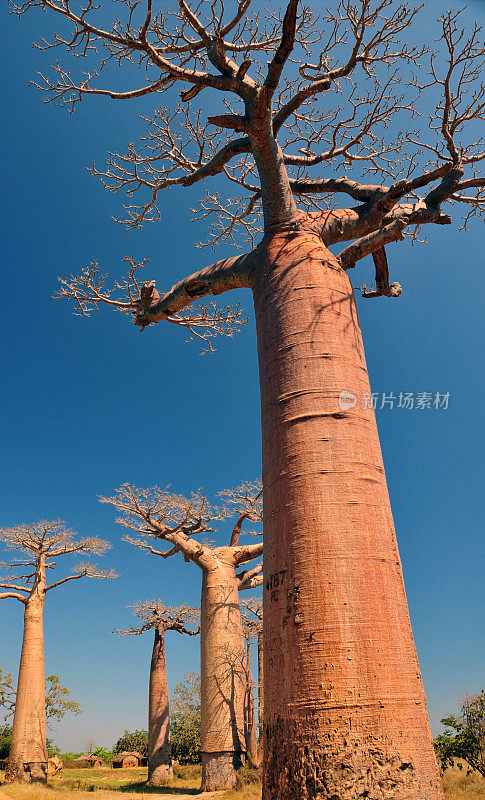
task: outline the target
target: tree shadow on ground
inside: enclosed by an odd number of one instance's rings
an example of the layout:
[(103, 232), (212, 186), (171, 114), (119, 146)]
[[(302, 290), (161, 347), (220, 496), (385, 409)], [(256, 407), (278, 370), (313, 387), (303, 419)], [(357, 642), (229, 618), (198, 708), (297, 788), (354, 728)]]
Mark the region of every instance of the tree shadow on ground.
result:
[(201, 795), (200, 789), (196, 788), (161, 786), (148, 786), (146, 782), (140, 782), (138, 783), (132, 783), (128, 786), (121, 787), (117, 790), (123, 793), (134, 793), (153, 794), (161, 796), (166, 795), (178, 796), (183, 795)]

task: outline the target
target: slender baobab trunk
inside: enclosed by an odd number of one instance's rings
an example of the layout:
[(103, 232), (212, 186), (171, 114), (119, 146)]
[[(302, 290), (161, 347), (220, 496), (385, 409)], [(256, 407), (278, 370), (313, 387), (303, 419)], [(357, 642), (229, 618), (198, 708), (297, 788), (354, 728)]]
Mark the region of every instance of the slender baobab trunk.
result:
[(234, 565), (219, 561), (218, 567), (203, 571), (201, 602), (201, 740), (202, 762), (202, 791), (231, 788), (236, 782), (235, 770), (243, 763), (245, 750), (244, 725), (245, 667), (245, 653), (239, 605), (238, 588)]
[[(360, 404), (369, 385), (355, 301), (350, 281), (316, 234), (287, 229), (266, 234), (259, 248), (260, 267), (254, 288), (262, 401), (264, 516), (264, 563), (265, 757), (264, 800), (382, 799), (435, 800), (443, 796), (431, 740), (425, 697), (412, 635), (374, 413)], [(353, 409), (339, 408), (340, 392), (352, 392), (358, 399)]]
[(148, 782), (153, 785), (160, 785), (173, 777), (170, 738), (169, 705), (165, 652), (165, 630), (163, 625), (155, 626), (155, 632), (150, 671), (149, 690), (148, 750)]
[(4, 782), (20, 781), (25, 782), (47, 782), (47, 762), (45, 702), (44, 650), (43, 631), (43, 618), (44, 592), (35, 590), (25, 604), (23, 640), (20, 662), (10, 753)]
[(251, 650), (249, 639), (246, 644), (246, 690), (245, 713), (245, 740), (247, 753), (253, 766), (259, 766), (258, 749), (254, 705), (253, 684), (251, 672)]

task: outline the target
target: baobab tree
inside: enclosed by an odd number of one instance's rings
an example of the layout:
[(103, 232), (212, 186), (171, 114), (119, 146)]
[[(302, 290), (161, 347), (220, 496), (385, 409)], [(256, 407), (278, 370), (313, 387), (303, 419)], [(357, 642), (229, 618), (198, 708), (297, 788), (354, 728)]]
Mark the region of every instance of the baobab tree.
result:
[(45, 782), (47, 777), (46, 721), (43, 622), (44, 606), (47, 592), (69, 582), (84, 578), (111, 579), (117, 577), (113, 570), (101, 570), (92, 564), (80, 561), (74, 565), (69, 574), (51, 583), (47, 582), (47, 572), (57, 567), (57, 559), (67, 555), (101, 555), (112, 545), (96, 537), (75, 538), (77, 533), (65, 527), (61, 520), (22, 524), (9, 528), (0, 529), (0, 541), (5, 545), (7, 550), (20, 552), (20, 558), (9, 563), (1, 562), (7, 573), (0, 581), (0, 599), (14, 598), (24, 605), (24, 618), (23, 639), (17, 685), (10, 752), (5, 777), (5, 782)]
[[(421, 226), (452, 224), (447, 208), (464, 209), (465, 227), (484, 207), (484, 180), (477, 171), (484, 154), (477, 127), (484, 110), (480, 71), (484, 51), (477, 26), (466, 34), (456, 11), (441, 16), (438, 56), (409, 43), (411, 26), (419, 22), (419, 10), (390, 0), (349, 0), (323, 7), (318, 21), (299, 0), (283, 0), (270, 9), (242, 0), (224, 10), (224, 1), (191, 8), (187, 0), (173, 0), (173, 8), (162, 12), (149, 0), (134, 5), (125, 0), (126, 18), (110, 21), (89, 2), (75, 7), (71, 0), (26, 0), (14, 6), (20, 14), (35, 6), (62, 18), (66, 26), (49, 44), (86, 58), (86, 67), (80, 79), (60, 64), (39, 82), (48, 98), (72, 109), (89, 94), (122, 101), (152, 94), (156, 108), (139, 146), (131, 143), (126, 153), (112, 153), (105, 169), (93, 169), (111, 191), (127, 191), (126, 225), (136, 228), (159, 215), (157, 205), (164, 189), (193, 186), (216, 175), (225, 176), (240, 194), (225, 202), (216, 191), (203, 193), (199, 217), (216, 219), (208, 234), (211, 241), (240, 243), (237, 230), (248, 235), (249, 251), (196, 271), (165, 292), (156, 289), (154, 280), (140, 284), (134, 261), (126, 278), (110, 291), (96, 264), (84, 268), (81, 275), (61, 279), (60, 296), (73, 298), (80, 315), (105, 303), (132, 314), (139, 328), (163, 321), (184, 326), (208, 343), (215, 333), (231, 334), (240, 322), (237, 309), (189, 308), (199, 298), (247, 286), (254, 294), (261, 384), (265, 546), (265, 800), (329, 797), (441, 798), (442, 792), (432, 747), (424, 692), (410, 624), (373, 407), (344, 401), (369, 395), (369, 384), (353, 289), (347, 273), (365, 256), (373, 255), (376, 286), (362, 289), (364, 298), (399, 297), (401, 285), (390, 281), (385, 246), (409, 236), (417, 240)], [(126, 91), (103, 84), (103, 67), (117, 63), (127, 73)], [(138, 66), (145, 77), (135, 89), (131, 75)], [(181, 87), (180, 102), (170, 107), (175, 87)], [(214, 113), (215, 98), (222, 98), (222, 113)], [(199, 102), (210, 95), (210, 115)], [(264, 233), (255, 247), (260, 216)], [(335, 256), (327, 248), (347, 244)], [(168, 100), (167, 108), (158, 105), (162, 93)]]
[[(220, 508), (212, 507), (200, 491), (187, 498), (156, 487), (141, 489), (125, 483), (112, 498), (101, 497), (101, 502), (112, 504), (122, 514), (116, 521), (140, 535), (136, 538), (125, 535), (125, 541), (164, 559), (179, 553), (188, 561), (195, 563), (202, 571), (201, 608), (201, 732), (202, 790), (207, 791), (233, 787), (236, 780), (235, 770), (242, 764), (246, 750), (244, 726), (244, 707), (246, 688), (245, 652), (239, 603), (239, 592), (262, 584), (262, 564), (237, 573), (238, 568), (263, 554), (263, 543), (240, 544), (240, 536), (246, 533), (243, 527), (246, 521), (260, 522), (262, 514), (261, 486), (256, 482), (242, 484), (235, 489), (221, 492), (224, 503)], [(199, 542), (196, 536), (214, 531), (213, 523), (236, 515), (229, 545), (216, 547), (207, 541)], [(161, 539), (173, 545), (169, 550), (159, 550), (152, 545), (153, 539)]]
[(166, 668), (165, 645), (165, 633), (170, 630), (193, 636), (200, 632), (200, 613), (198, 609), (185, 605), (177, 607), (167, 607), (159, 600), (137, 602), (129, 607), (142, 624), (138, 627), (131, 626), (127, 629), (118, 629), (114, 632), (121, 636), (139, 635), (148, 630), (154, 630), (154, 640), (150, 667), (148, 717), (148, 782), (152, 785), (161, 785), (173, 776), (170, 737), (169, 697)]

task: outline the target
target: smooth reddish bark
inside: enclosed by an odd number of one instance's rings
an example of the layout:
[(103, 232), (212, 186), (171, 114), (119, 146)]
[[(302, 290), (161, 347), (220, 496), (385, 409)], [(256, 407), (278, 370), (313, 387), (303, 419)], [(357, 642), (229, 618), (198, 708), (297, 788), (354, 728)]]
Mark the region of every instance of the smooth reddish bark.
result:
[(201, 732), (202, 754), (202, 791), (209, 791), (230, 788), (236, 784), (235, 770), (243, 763), (246, 749), (244, 731), (244, 702), (246, 685), (244, 640), (240, 616), (238, 583), (233, 558), (226, 561), (218, 557), (216, 567), (203, 571), (201, 602)]
[(163, 623), (155, 627), (154, 640), (150, 669), (149, 690), (148, 739), (148, 782), (153, 785), (160, 785), (173, 777), (170, 738), (169, 700), (166, 669), (165, 646), (165, 630)]
[(35, 589), (25, 606), (23, 639), (20, 662), (11, 744), (5, 778), (6, 783), (17, 781), (24, 782), (47, 782), (47, 764), (45, 698), (43, 611), (45, 595), (45, 583)]
[[(316, 234), (302, 226), (295, 231), (289, 229), (266, 234), (257, 252), (259, 265), (254, 284), (262, 405), (265, 562), (264, 615), (264, 655), (266, 678), (264, 689), (265, 749), (266, 757), (263, 800), (382, 798), (432, 800), (443, 797), (431, 740), (424, 692), (411, 629), (373, 408), (361, 408), (361, 399), (370, 389), (353, 290), (347, 276)], [(350, 391), (359, 399), (354, 407), (343, 411), (338, 404), (341, 391)]]

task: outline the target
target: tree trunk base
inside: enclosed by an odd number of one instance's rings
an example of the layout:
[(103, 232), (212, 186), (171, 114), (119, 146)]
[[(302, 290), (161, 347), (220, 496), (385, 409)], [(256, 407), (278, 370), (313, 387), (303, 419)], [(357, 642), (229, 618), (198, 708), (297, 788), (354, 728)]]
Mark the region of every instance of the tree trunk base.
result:
[(257, 749), (251, 753), (248, 749), (247, 756), (247, 760), (250, 765), (255, 768), (259, 768), (262, 764), (262, 760), (260, 754), (259, 748), (255, 748)]
[(202, 753), (202, 778), (201, 791), (213, 791), (229, 789), (234, 787), (236, 783), (236, 770), (244, 764), (244, 753), (231, 751), (227, 752)]
[(8, 765), (5, 775), (5, 783), (12, 783), (16, 782), (25, 783), (47, 783), (47, 776), (48, 766), (47, 762), (30, 762), (13, 766)]
[(266, 727), (265, 751), (266, 755), (262, 800), (292, 800), (303, 797), (307, 800), (419, 800), (443, 800), (443, 790), (436, 770), (430, 770), (426, 780), (409, 758), (403, 757), (387, 738), (366, 734), (363, 730), (361, 736), (342, 735), (333, 727), (333, 731), (318, 740), (304, 735), (295, 723), (281, 723)]
[(171, 764), (162, 764), (153, 769), (153, 771), (149, 771), (148, 780), (149, 785), (154, 786), (158, 786), (163, 785), (173, 778), (173, 769)]

